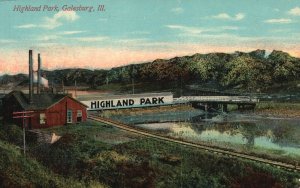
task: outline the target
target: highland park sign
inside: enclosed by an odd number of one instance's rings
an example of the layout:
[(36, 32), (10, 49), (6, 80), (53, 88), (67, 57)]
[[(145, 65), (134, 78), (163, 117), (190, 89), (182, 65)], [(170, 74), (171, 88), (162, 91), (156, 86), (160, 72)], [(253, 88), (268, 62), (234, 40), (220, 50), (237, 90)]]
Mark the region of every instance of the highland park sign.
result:
[(158, 106), (172, 104), (173, 102), (173, 97), (172, 95), (160, 96), (136, 96), (132, 95), (132, 97), (119, 97), (121, 96), (115, 97), (117, 98), (112, 97), (105, 99), (104, 98), (100, 99), (89, 100), (85, 101), (86, 100), (81, 100), (81, 102), (88, 106), (88, 110), (99, 110), (108, 109), (129, 108), (143, 107), (152, 106)]

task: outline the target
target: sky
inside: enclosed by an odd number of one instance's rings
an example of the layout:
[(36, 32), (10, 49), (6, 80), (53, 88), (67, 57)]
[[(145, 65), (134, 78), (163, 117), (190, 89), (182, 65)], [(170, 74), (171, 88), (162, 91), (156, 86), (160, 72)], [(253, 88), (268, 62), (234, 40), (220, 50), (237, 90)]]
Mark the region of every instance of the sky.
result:
[[(105, 69), (135, 63), (147, 62), (163, 58), (167, 59), (177, 56), (191, 55), (197, 53), (248, 51), (259, 49), (264, 49), (268, 51), (277, 50), (285, 51), (296, 57), (300, 57), (300, 0), (168, 0), (113, 0), (42, 0), (38, 1), (32, 0), (0, 0), (0, 75), (7, 74), (28, 73), (28, 50), (33, 49), (35, 68), (37, 63), (37, 54), (41, 53), (43, 68), (47, 70), (71, 68)], [(21, 11), (21, 8), (26, 6), (36, 7), (36, 11)], [(85, 9), (71, 9), (79, 6), (89, 8)]]

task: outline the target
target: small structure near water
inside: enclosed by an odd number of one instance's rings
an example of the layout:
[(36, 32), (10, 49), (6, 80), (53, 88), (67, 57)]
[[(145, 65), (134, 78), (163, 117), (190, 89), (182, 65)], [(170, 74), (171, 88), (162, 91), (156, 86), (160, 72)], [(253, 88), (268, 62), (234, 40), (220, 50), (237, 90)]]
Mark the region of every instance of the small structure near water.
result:
[[(13, 121), (19, 125), (25, 125), (30, 129), (43, 128), (55, 126), (64, 125), (70, 123), (76, 123), (86, 121), (87, 117), (86, 105), (78, 101), (70, 96), (66, 94), (58, 94), (43, 92), (41, 88), (42, 80), (40, 73), (41, 73), (41, 58), (39, 53), (38, 55), (38, 59), (37, 82), (36, 86), (37, 90), (35, 94), (34, 89), (34, 78), (32, 50), (29, 50), (29, 94), (25, 94), (21, 91), (13, 91), (6, 95), (2, 100), (3, 104), (3, 111), (4, 121)], [(17, 119), (13, 119), (13, 113), (25, 113), (30, 111), (30, 118), (29, 116)]]
[[(76, 123), (86, 121), (87, 117), (86, 106), (78, 101), (67, 95), (61, 94), (54, 94), (48, 93), (38, 94), (32, 95), (31, 102), (30, 104), (29, 100), (29, 96), (20, 91), (13, 91), (6, 96), (4, 102), (4, 119), (7, 121), (12, 121), (12, 116), (13, 112), (29, 111), (33, 111), (32, 116), (26, 123), (30, 129), (43, 128), (68, 124), (69, 123)], [(20, 119), (18, 120), (13, 120), (18, 124), (22, 124), (22, 120)]]

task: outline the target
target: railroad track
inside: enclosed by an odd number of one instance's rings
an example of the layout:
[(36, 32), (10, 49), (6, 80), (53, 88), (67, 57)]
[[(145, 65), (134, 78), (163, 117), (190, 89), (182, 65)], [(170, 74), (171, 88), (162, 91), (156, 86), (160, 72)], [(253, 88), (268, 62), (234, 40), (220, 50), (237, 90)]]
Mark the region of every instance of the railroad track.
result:
[(153, 133), (148, 132), (143, 130), (139, 130), (131, 127), (123, 123), (117, 122), (113, 120), (93, 115), (89, 115), (88, 118), (89, 119), (107, 124), (127, 131), (156, 139), (166, 141), (183, 145), (200, 149), (214, 153), (219, 154), (226, 155), (226, 156), (238, 158), (245, 159), (257, 162), (263, 163), (288, 170), (296, 172), (300, 172), (300, 166), (294, 164), (286, 163), (269, 159), (268, 159), (243, 153), (236, 152), (210, 146), (197, 143), (194, 143), (186, 141), (179, 140), (174, 138), (166, 137)]

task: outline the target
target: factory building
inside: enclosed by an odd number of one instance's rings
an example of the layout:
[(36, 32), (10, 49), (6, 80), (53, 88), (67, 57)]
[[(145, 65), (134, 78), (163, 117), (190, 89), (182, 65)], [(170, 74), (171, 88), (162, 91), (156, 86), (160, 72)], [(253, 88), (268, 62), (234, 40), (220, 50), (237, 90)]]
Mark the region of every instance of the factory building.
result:
[(13, 119), (13, 112), (17, 112), (30, 111), (30, 118), (26, 118), (25, 122), (29, 129), (33, 129), (40, 128), (44, 128), (63, 125), (71, 123), (76, 123), (86, 121), (87, 117), (87, 106), (68, 95), (64, 94), (57, 94), (51, 93), (41, 92), (41, 81), (42, 79), (40, 75), (41, 61), (40, 55), (38, 55), (38, 75), (37, 90), (34, 94), (33, 79), (33, 66), (32, 49), (29, 52), (29, 93), (25, 94), (21, 91), (13, 91), (6, 95), (3, 100), (3, 113), (5, 121), (13, 121), (18, 124), (22, 126), (22, 119)]
[(24, 93), (20, 91), (13, 91), (5, 97), (4, 104), (4, 119), (10, 121), (12, 120), (18, 124), (22, 124), (21, 119), (13, 120), (12, 117), (13, 112), (32, 111), (31, 115), (32, 117), (28, 119), (26, 123), (30, 129), (44, 128), (63, 125), (71, 123), (77, 123), (81, 122), (86, 121), (87, 115), (86, 106), (68, 95), (47, 93), (35, 94), (32, 97), (31, 102), (29, 102), (29, 95)]

